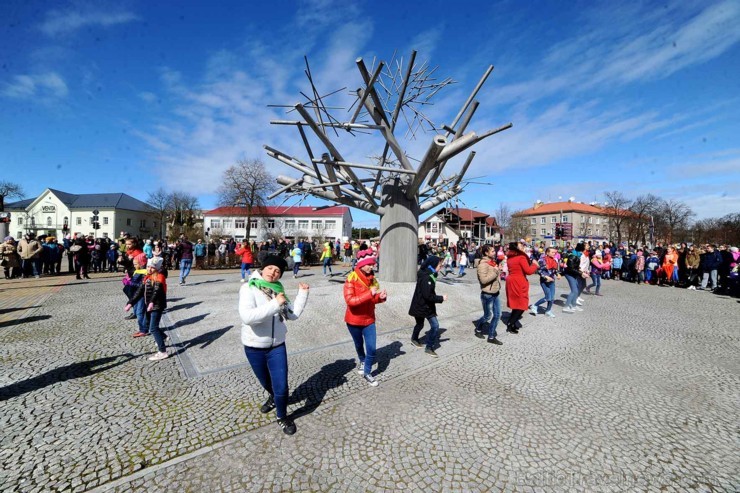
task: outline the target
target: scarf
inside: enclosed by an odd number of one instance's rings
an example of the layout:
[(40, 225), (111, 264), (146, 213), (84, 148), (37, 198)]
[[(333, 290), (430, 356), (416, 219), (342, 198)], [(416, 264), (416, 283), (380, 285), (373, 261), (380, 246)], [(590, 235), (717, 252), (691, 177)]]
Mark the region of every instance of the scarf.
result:
[(155, 274), (147, 275), (144, 279), (144, 283), (151, 279), (152, 283), (156, 282), (161, 284), (165, 295), (167, 292), (167, 286), (166, 279), (163, 274), (158, 272), (153, 273)]
[(376, 278), (372, 274), (368, 276), (363, 273), (359, 268), (355, 268), (347, 277), (347, 282), (351, 282), (358, 281), (368, 288), (374, 287), (379, 290), (379, 284)]
[(426, 267), (431, 271), (431, 274), (429, 276), (433, 283), (436, 284), (437, 273), (436, 269), (430, 265)]
[(549, 270), (557, 269), (558, 265), (556, 260), (555, 259), (548, 256), (545, 256), (546, 268)]
[(270, 299), (274, 299), (276, 294), (280, 293), (285, 296), (286, 302), (280, 309), (278, 313), (280, 321), (284, 321), (290, 312), (288, 306), (290, 302), (289, 298), (285, 294), (284, 288), (280, 282), (269, 282), (260, 278), (251, 278), (248, 283), (248, 287), (255, 287), (261, 291)]

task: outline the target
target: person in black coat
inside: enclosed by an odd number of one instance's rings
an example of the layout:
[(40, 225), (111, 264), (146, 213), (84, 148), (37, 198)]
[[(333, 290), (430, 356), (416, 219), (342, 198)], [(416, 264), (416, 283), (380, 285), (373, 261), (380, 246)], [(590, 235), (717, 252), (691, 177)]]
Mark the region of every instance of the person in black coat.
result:
[(415, 318), (415, 324), (412, 335), (411, 342), (415, 347), (422, 347), (419, 337), (425, 319), (429, 321), (430, 329), (427, 335), (425, 352), (433, 357), (438, 356), (434, 350), (439, 327), (435, 305), (447, 300), (447, 295), (439, 296), (435, 290), (438, 273), (442, 266), (441, 258), (434, 256), (430, 256), (424, 260), (417, 273), (417, 281), (410, 308), (408, 313)]

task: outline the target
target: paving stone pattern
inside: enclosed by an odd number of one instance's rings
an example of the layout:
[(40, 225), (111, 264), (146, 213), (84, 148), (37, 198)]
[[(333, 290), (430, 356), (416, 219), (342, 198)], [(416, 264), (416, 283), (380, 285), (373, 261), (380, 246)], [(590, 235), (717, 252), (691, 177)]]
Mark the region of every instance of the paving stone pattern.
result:
[[(503, 346), (494, 346), (472, 336), (471, 320), (481, 314), (474, 275), (440, 281), (438, 291), (451, 297), (439, 310), (443, 331), (438, 360), (407, 343), (412, 322), (406, 313), (409, 285), (387, 285), (390, 303), (378, 308), (378, 388), (369, 388), (356, 372), (354, 350), (342, 321), (341, 279), (327, 279), (315, 268), (303, 279), (312, 285), (308, 310), (289, 333), (291, 407), (297, 417), (298, 433), (288, 438), (274, 423), (274, 414), (262, 415), (258, 409), (265, 396), (244, 361), (235, 304), (240, 283), (234, 271), (193, 275), (186, 287), (177, 286), (174, 271), (168, 293), (172, 305), (165, 319), (177, 357), (154, 363), (145, 359), (155, 351), (151, 338), (131, 338), (136, 322), (123, 320), (121, 284), (116, 277), (100, 277), (87, 282), (70, 281), (23, 315), (24, 321), (0, 328), (0, 429), (0, 491), (550, 491), (738, 491), (740, 479), (740, 374), (737, 300), (699, 292), (605, 282), (602, 298), (586, 296), (584, 313), (568, 315), (556, 308), (556, 319), (526, 314), (519, 336), (499, 331)], [(296, 291), (296, 280), (285, 279), (289, 294)], [(531, 297), (540, 295), (539, 285), (531, 284)]]

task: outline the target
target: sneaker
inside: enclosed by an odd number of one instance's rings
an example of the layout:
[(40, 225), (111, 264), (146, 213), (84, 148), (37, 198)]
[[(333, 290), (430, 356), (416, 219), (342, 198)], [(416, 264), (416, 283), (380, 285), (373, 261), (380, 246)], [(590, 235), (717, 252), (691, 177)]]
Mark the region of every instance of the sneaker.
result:
[(364, 362), (360, 362), (360, 363), (357, 369), (357, 374), (362, 375), (364, 374)]
[(185, 283), (181, 281), (179, 284), (179, 286), (184, 286), (185, 284)]
[(132, 313), (123, 318), (126, 320), (136, 319), (137, 318), (136, 314)]
[(490, 343), (497, 345), (502, 345), (503, 343), (496, 338), (487, 338), (487, 342)]
[(135, 332), (132, 337), (136, 338), (148, 336), (150, 334), (146, 332)]
[(379, 383), (372, 375), (368, 374), (364, 374), (363, 376), (370, 386), (375, 387), (376, 387), (380, 384)]
[(423, 344), (417, 339), (411, 339), (411, 344), (416, 347), (419, 348), (423, 347)]
[(582, 312), (585, 310), (579, 306), (575, 306), (577, 307), (573, 307), (573, 310), (577, 312)]
[(168, 354), (167, 352), (157, 352), (152, 356), (147, 359), (150, 361), (157, 361), (165, 359), (167, 359), (169, 355)]
[(240, 283), (241, 282), (242, 283), (246, 282), (245, 279), (241, 279)]
[(432, 348), (426, 348), (425, 351), (425, 353), (437, 359), (438, 355)]
[(269, 412), (273, 409), (275, 408), (274, 398), (271, 394), (266, 401), (263, 404), (260, 409), (260, 412), (264, 414)]
[(567, 313), (575, 313), (575, 310), (573, 308), (565, 306), (567, 307), (563, 308), (562, 312)]
[(579, 297), (578, 299), (577, 297), (576, 304), (580, 306), (581, 305), (583, 305), (583, 300)]
[(278, 425), (282, 428), (283, 432), (287, 435), (292, 435), (296, 433), (297, 429), (296, 425), (291, 419), (286, 417), (287, 418), (279, 419), (277, 421)]
[(482, 331), (478, 329), (475, 329), (474, 334), (476, 337), (482, 339), (486, 337), (486, 334)]
[(534, 316), (536, 316), (538, 312), (538, 308), (534, 305), (530, 305), (529, 308), (530, 313)]
[(550, 311), (546, 311), (545, 314), (547, 316), (551, 318), (555, 318), (555, 316), (551, 310)]

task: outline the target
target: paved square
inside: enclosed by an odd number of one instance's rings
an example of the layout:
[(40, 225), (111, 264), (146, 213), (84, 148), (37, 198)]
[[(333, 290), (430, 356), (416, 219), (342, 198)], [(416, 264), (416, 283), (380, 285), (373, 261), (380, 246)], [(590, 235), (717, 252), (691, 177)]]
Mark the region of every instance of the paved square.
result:
[[(378, 388), (369, 388), (355, 372), (355, 353), (343, 322), (342, 277), (326, 278), (315, 268), (299, 279), (312, 285), (305, 317), (291, 325), (288, 340), (292, 412), (297, 413), (298, 434), (288, 438), (259, 407), (264, 397), (243, 356), (236, 305), (240, 280), (237, 271), (195, 273), (186, 286), (169, 285), (170, 308), (165, 319), (178, 357), (155, 363), (146, 360), (155, 348), (150, 338), (131, 338), (136, 322), (123, 319), (121, 283), (117, 277), (100, 277), (84, 283), (66, 277), (0, 283), (0, 426), (2, 430), (0, 490), (5, 491), (436, 491), (735, 491), (740, 490), (740, 316), (739, 300), (699, 292), (605, 282), (603, 298), (585, 297), (585, 312), (571, 315), (555, 310), (556, 319), (526, 314), (519, 336), (499, 331), (503, 346), (493, 346), (472, 336), (471, 320), (481, 313), (473, 270), (464, 279), (442, 279), (437, 289), (451, 298), (438, 309), (443, 330), (439, 360), (408, 344), (412, 320), (406, 313), (413, 286), (386, 284), (390, 301), (378, 308)], [(286, 275), (287, 294), (295, 294), (297, 281)], [(531, 297), (540, 296), (539, 285), (531, 284)], [(559, 282), (557, 299), (567, 287)]]

